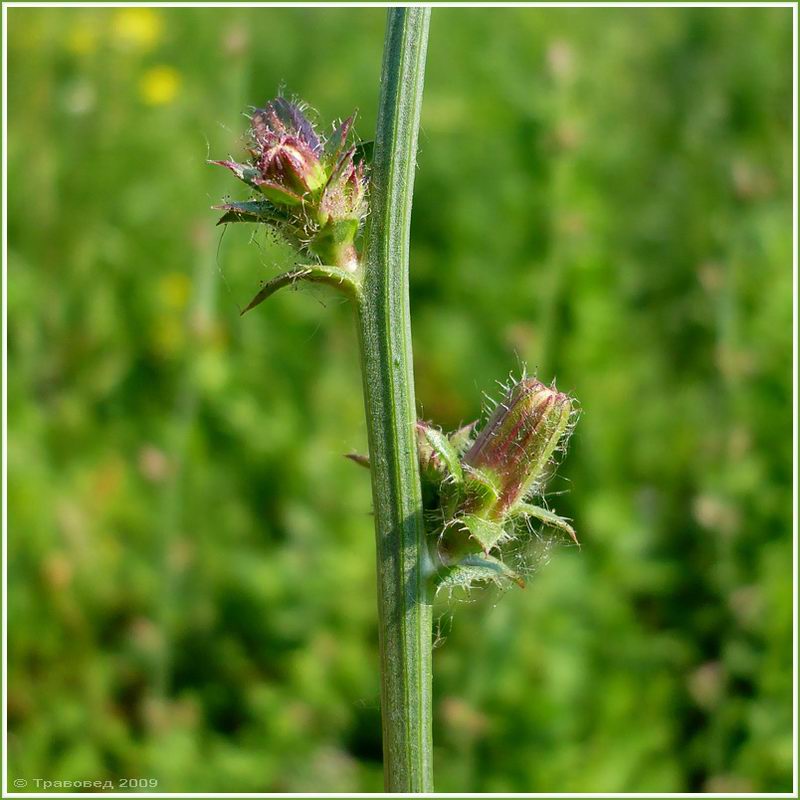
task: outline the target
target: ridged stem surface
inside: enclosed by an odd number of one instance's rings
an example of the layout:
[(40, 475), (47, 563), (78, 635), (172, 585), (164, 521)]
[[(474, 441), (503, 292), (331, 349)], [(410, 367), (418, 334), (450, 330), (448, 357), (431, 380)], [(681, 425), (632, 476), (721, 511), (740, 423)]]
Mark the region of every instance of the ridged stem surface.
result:
[(377, 550), (378, 596), (382, 684), (382, 719), (385, 785), (390, 792), (433, 792), (431, 712), (432, 670), (432, 609), (425, 577), (428, 567), (423, 520), (415, 427), (416, 419), (408, 289), (408, 262), (410, 219), (430, 9), (417, 8), (389, 8), (388, 13), (375, 148), (370, 187), (370, 214), (364, 259), (363, 290), (357, 300), (362, 367), (371, 467)]

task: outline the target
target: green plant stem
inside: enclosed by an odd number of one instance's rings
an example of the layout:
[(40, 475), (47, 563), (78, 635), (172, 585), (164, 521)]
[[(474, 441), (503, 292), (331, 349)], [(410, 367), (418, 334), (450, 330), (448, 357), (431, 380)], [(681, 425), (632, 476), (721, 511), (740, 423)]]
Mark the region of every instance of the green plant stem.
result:
[(356, 302), (371, 466), (377, 548), (378, 596), (382, 685), (382, 717), (385, 787), (390, 792), (432, 792), (431, 692), (432, 688), (432, 611), (426, 577), (430, 569), (424, 531), (415, 427), (416, 417), (408, 290), (408, 255), (411, 207), (430, 10), (419, 8), (389, 8), (375, 149), (370, 192), (371, 211), (364, 258), (363, 292)]

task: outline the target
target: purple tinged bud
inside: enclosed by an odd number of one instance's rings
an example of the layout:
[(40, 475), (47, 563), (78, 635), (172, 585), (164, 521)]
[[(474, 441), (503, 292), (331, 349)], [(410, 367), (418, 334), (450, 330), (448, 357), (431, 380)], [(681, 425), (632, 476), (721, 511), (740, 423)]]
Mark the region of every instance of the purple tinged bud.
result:
[(464, 457), (462, 463), (467, 472), (473, 471), (489, 479), (497, 489), (497, 499), (484, 512), (491, 519), (501, 519), (531, 492), (542, 478), (553, 452), (567, 431), (572, 411), (572, 402), (569, 397), (533, 378), (525, 378), (513, 386), (506, 398), (498, 405), (488, 422)]
[(311, 123), (305, 116), (299, 106), (281, 97), (268, 102), (264, 109), (256, 109), (251, 118), (252, 133), (255, 141), (260, 144), (273, 145), (276, 137), (286, 136), (297, 139), (311, 151), (314, 155), (319, 156), (322, 151), (322, 145)]
[[(228, 168), (243, 182), (267, 199), (247, 201), (256, 205), (259, 214), (248, 213), (251, 208), (236, 209), (223, 217), (223, 221), (264, 221), (278, 228), (300, 249), (314, 255), (324, 264), (336, 266), (347, 271), (356, 272), (360, 266), (355, 242), (366, 211), (367, 182), (364, 161), (356, 157), (358, 147), (348, 147), (347, 139), (352, 129), (355, 113), (335, 126), (329, 137), (320, 137), (300, 105), (279, 96), (252, 113), (250, 121), (249, 164), (240, 164), (231, 160), (210, 162)], [(265, 208), (271, 209), (267, 216), (260, 212)]]
[(303, 195), (320, 190), (326, 184), (327, 174), (320, 160), (322, 145), (313, 127), (299, 107), (283, 98), (278, 98), (266, 104), (265, 108), (256, 110), (251, 117), (251, 129), (253, 144), (251, 151), (261, 179), (258, 183), (266, 186), (265, 194), (276, 202), (287, 202), (280, 197), (281, 188), (289, 195)]

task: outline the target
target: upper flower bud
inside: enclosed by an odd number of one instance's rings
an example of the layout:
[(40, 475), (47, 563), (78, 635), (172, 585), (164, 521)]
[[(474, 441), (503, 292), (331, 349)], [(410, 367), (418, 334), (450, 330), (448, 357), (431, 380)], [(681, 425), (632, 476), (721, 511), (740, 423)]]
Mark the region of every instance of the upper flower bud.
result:
[(533, 378), (525, 378), (512, 387), (508, 395), (497, 407), (486, 425), (465, 455), (462, 462), (465, 472), (472, 474), (491, 491), (476, 492), (473, 496), (471, 512), (480, 514), (492, 519), (501, 519), (531, 492), (542, 477), (554, 450), (568, 429), (573, 404), (569, 397)]
[(229, 160), (211, 162), (229, 168), (238, 178), (266, 197), (258, 207), (241, 203), (230, 203), (222, 207), (230, 213), (223, 218), (225, 222), (242, 220), (263, 221), (279, 226), (288, 237), (300, 247), (317, 255), (323, 262), (351, 271), (357, 268), (358, 260), (354, 242), (361, 222), (366, 212), (366, 181), (363, 161), (356, 161), (357, 147), (346, 147), (354, 116), (340, 123), (327, 139), (319, 135), (299, 105), (279, 96), (252, 113), (250, 120), (249, 165)]
[(263, 193), (275, 202), (294, 204), (300, 201), (303, 195), (316, 192), (324, 186), (328, 177), (320, 160), (323, 150), (321, 142), (312, 125), (300, 108), (283, 98), (279, 97), (267, 103), (263, 109), (256, 109), (251, 118), (251, 151), (259, 176), (256, 182)]

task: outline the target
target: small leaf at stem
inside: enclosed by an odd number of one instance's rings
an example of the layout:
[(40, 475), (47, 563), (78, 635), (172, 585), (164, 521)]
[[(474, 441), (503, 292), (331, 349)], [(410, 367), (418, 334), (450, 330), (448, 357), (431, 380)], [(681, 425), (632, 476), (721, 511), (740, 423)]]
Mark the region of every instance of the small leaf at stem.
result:
[(346, 453), (345, 457), (357, 464), (370, 470), (370, 460), (368, 456), (362, 454), (354, 453)]
[(323, 283), (341, 291), (351, 297), (357, 296), (360, 291), (360, 285), (352, 274), (336, 267), (324, 265), (309, 265), (283, 273), (265, 284), (241, 313), (242, 315), (259, 305), (270, 296), (280, 289), (292, 285), (301, 280), (316, 283)]
[(523, 578), (507, 565), (498, 559), (488, 555), (469, 555), (462, 559), (456, 564), (442, 569), (436, 579), (437, 588), (457, 587), (461, 586), (467, 588), (474, 583), (480, 581), (491, 581), (499, 584), (503, 579), (512, 581), (522, 588), (526, 586)]
[(573, 528), (568, 521), (564, 518), (547, 509), (527, 503), (520, 503), (513, 511), (514, 516), (522, 516), (536, 519), (551, 527), (555, 527), (566, 532), (579, 547), (580, 545), (575, 532)]
[(233, 222), (285, 222), (289, 219), (285, 213), (266, 200), (253, 200), (255, 201), (233, 202), (212, 206), (216, 210), (223, 210), (227, 212), (217, 224), (225, 224)]

